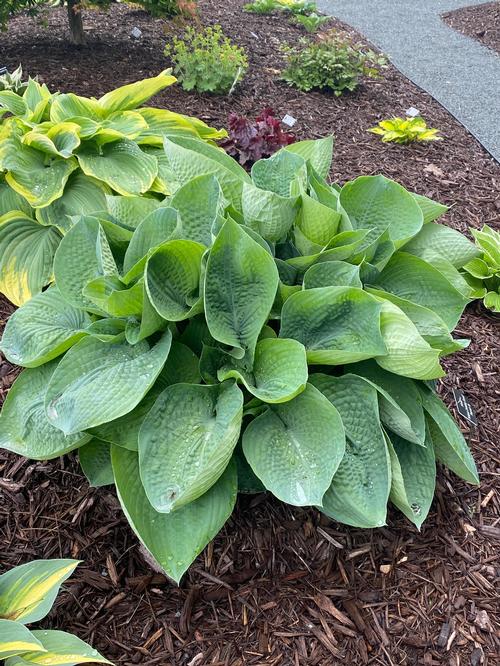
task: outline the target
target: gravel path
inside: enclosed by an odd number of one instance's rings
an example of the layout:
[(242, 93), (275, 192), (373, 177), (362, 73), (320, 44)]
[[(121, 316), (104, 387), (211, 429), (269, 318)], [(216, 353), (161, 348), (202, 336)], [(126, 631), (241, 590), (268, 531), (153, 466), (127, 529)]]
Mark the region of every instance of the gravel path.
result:
[(388, 55), (395, 66), (406, 76), (429, 93), (452, 113), (482, 144), (500, 163), (500, 57), (479, 43), (449, 28), (439, 17), (442, 13), (470, 5), (484, 4), (490, 0), (376, 0), (318, 0), (318, 8), (350, 25), (361, 32), (375, 45)]

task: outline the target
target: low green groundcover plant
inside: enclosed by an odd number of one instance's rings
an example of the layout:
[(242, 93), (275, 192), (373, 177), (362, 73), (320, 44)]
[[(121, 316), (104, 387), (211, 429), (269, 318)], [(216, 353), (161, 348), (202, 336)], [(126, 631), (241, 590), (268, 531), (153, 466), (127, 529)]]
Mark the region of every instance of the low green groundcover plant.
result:
[[(163, 135), (167, 133), (204, 139), (208, 141), (224, 138), (228, 134), (214, 130), (201, 121), (163, 109), (139, 107), (157, 93), (176, 81), (168, 69), (158, 76), (121, 87), (106, 94), (98, 100), (72, 94), (51, 94), (46, 86), (30, 78), (22, 95), (10, 90), (0, 91), (0, 292), (15, 304), (20, 305), (42, 290), (52, 279), (54, 255), (63, 235), (73, 224), (73, 216), (96, 210), (107, 210), (111, 201), (120, 202), (121, 198), (109, 199), (110, 195), (134, 196), (147, 195), (141, 205), (154, 209), (169, 191), (167, 181), (171, 180), (163, 147)], [(127, 232), (113, 228), (113, 233), (123, 234)]]
[(13, 568), (0, 576), (0, 661), (4, 660), (5, 666), (25, 666), (31, 664), (42, 664), (46, 666), (73, 666), (77, 664), (91, 663), (112, 664), (87, 643), (66, 632), (54, 630), (29, 630), (26, 625), (42, 620), (50, 611), (62, 584), (72, 573), (79, 563), (73, 560), (38, 560)]
[(166, 186), (173, 194), (151, 208), (151, 199), (108, 194), (105, 209), (75, 217), (55, 252), (53, 285), (24, 304), (9, 318), (0, 347), (9, 361), (25, 367), (8, 394), (0, 418), (0, 447), (43, 461), (77, 449), (85, 473), (93, 485), (115, 484), (121, 505), (134, 531), (168, 576), (178, 582), (190, 564), (230, 517), (238, 493), (266, 490), (293, 506), (316, 506), (330, 518), (366, 529), (384, 525), (389, 500), (420, 528), (433, 499), (437, 460), (471, 483), (478, 483), (477, 470), (462, 434), (432, 386), (444, 373), (439, 359), (467, 345), (451, 335), (473, 291), (458, 270), (479, 254), (474, 244), (459, 233), (435, 221), (447, 208), (380, 176), (361, 177), (340, 187), (326, 183), (332, 156), (332, 138), (296, 143), (253, 165), (250, 176), (231, 156), (199, 139), (175, 135), (164, 137)]
[(403, 118), (399, 117), (394, 117), (390, 119), (380, 121), (377, 126), (366, 130), (372, 133), (381, 136), (383, 142), (392, 142), (400, 144), (408, 144), (414, 142), (427, 142), (431, 141), (442, 140), (442, 137), (438, 136), (440, 130), (433, 128), (429, 128), (425, 120), (421, 116)]
[(464, 266), (464, 270), (469, 283), (476, 289), (475, 296), (478, 298), (483, 298), (484, 306), (496, 313), (500, 313), (500, 232), (496, 231), (487, 225), (484, 225), (480, 231), (473, 229), (470, 230), (475, 239), (480, 255), (474, 258)]
[(263, 14), (270, 14), (276, 11), (284, 11), (296, 16), (301, 15), (305, 15), (316, 11), (316, 2), (309, 2), (306, 0), (254, 0), (256, 1), (244, 5), (245, 10), (252, 13)]
[(314, 41), (302, 39), (299, 47), (282, 46), (282, 50), (287, 60), (286, 68), (282, 73), (282, 78), (289, 84), (305, 92), (315, 89), (325, 89), (333, 91), (335, 95), (339, 96), (346, 91), (354, 91), (360, 84), (362, 77), (378, 77), (380, 68), (386, 64), (386, 57), (357, 44), (352, 44), (350, 40), (333, 30)]

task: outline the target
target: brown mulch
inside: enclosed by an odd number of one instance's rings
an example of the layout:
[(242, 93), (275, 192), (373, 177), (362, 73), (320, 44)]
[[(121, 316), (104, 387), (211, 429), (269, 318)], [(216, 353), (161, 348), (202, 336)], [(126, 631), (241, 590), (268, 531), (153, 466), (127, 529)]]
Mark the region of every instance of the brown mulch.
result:
[[(288, 507), (264, 495), (241, 498), (230, 522), (194, 565), (178, 589), (150, 571), (119, 508), (113, 491), (89, 489), (73, 457), (47, 463), (30, 462), (0, 451), (0, 519), (2, 568), (38, 557), (72, 556), (83, 560), (46, 624), (75, 632), (117, 663), (171, 666), (266, 664), (282, 666), (396, 664), (499, 666), (500, 662), (500, 619), (498, 602), (500, 527), (500, 397), (499, 322), (478, 304), (468, 307), (456, 334), (472, 339), (469, 349), (446, 360), (449, 373), (442, 387), (449, 404), (451, 387), (460, 387), (468, 396), (480, 423), (475, 429), (460, 421), (473, 450), (482, 477), (481, 489), (472, 488), (444, 470), (440, 472), (434, 508), (419, 534), (401, 515), (391, 511), (387, 528), (361, 531), (332, 523), (313, 510)], [(277, 46), (283, 41), (295, 42), (303, 33), (282, 19), (241, 13), (242, 0), (200, 0), (203, 22), (220, 22), (231, 37), (248, 48), (251, 65), (246, 78), (230, 99), (184, 92), (175, 86), (158, 96), (156, 104), (199, 116), (216, 126), (224, 126), (230, 110), (255, 116), (265, 105), (297, 118), (297, 135), (310, 138), (333, 132), (337, 137), (332, 177), (343, 182), (360, 174), (382, 173), (421, 193), (454, 205), (442, 221), (462, 231), (488, 223), (499, 227), (500, 167), (441, 106), (390, 67), (379, 80), (366, 83), (357, 93), (338, 99), (323, 93), (300, 93), (277, 79), (281, 61)], [(68, 46), (64, 13), (60, 9), (48, 13), (48, 30), (23, 16), (12, 21), (7, 35), (0, 34), (0, 62), (14, 68), (20, 60), (28, 73), (37, 74), (52, 88), (96, 96), (122, 83), (155, 74), (167, 64), (162, 53), (167, 34), (180, 30), (176, 24), (153, 19), (119, 4), (106, 13), (84, 13), (90, 43), (86, 50)], [(432, 126), (440, 128), (446, 140), (426, 146), (404, 147), (385, 145), (365, 130), (384, 117), (402, 113), (410, 106), (417, 106)], [(0, 400), (8, 388), (16, 370), (3, 360), (0, 371)], [(13, 309), (0, 299), (0, 325)], [(143, 30), (138, 42), (128, 36), (134, 25)]]
[(443, 20), (451, 27), (457, 31), (480, 42), (486, 46), (496, 51), (500, 54), (500, 1), (462, 8), (442, 15)]

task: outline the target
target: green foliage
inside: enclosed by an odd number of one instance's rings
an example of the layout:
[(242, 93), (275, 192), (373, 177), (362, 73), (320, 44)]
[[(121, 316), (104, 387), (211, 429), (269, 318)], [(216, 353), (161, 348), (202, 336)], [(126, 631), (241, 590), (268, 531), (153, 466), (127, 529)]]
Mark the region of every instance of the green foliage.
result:
[(237, 83), (241, 81), (248, 67), (248, 60), (244, 49), (235, 44), (223, 33), (220, 24), (213, 27), (207, 27), (201, 30), (190, 27), (186, 30), (182, 38), (174, 37), (172, 44), (165, 47), (165, 55), (171, 59), (175, 72), (184, 90), (222, 94), (229, 93)]
[(255, 1), (244, 5), (245, 12), (246, 11), (259, 14), (269, 14), (275, 11), (283, 11), (288, 12), (294, 15), (306, 15), (316, 10), (316, 3), (303, 0), (253, 0)]
[(383, 142), (392, 142), (400, 144), (408, 144), (414, 142), (425, 142), (429, 141), (442, 140), (442, 137), (437, 136), (440, 130), (432, 128), (428, 128), (425, 120), (421, 116), (404, 118), (398, 117), (393, 117), (392, 119), (380, 121), (376, 127), (366, 130), (372, 133), (381, 136)]
[(42, 620), (51, 609), (61, 585), (72, 573), (78, 564), (76, 560), (39, 560), (13, 568), (0, 576), (0, 660), (5, 660), (5, 666), (25, 666), (31, 664), (43, 664), (47, 666), (67, 666), (86, 663), (112, 664), (90, 646), (76, 637), (62, 631), (30, 630), (25, 625)]
[(196, 16), (197, 6), (197, 0), (135, 0), (136, 4), (140, 4), (145, 10), (153, 16), (159, 17), (174, 16), (181, 14), (192, 16)]
[(478, 298), (483, 298), (484, 306), (496, 313), (500, 313), (500, 233), (485, 224), (480, 231), (473, 229), (470, 230), (475, 239), (476, 244), (480, 252), (479, 256), (475, 257), (463, 267), (468, 281), (475, 290), (475, 296)]
[(386, 61), (385, 57), (359, 45), (354, 45), (347, 39), (334, 31), (330, 31), (327, 35), (316, 41), (301, 40), (301, 48), (287, 46), (281, 47), (287, 59), (287, 65), (282, 74), (283, 80), (303, 91), (309, 91), (313, 89), (326, 89), (331, 90), (339, 97), (343, 92), (355, 90), (359, 85), (363, 76), (374, 77), (378, 76), (380, 67), (383, 67)]
[[(124, 86), (106, 94), (98, 100), (71, 94), (51, 94), (46, 86), (30, 78), (23, 93), (8, 90), (0, 91), (0, 291), (16, 305), (20, 305), (42, 290), (52, 280), (54, 256), (62, 236), (72, 227), (74, 215), (97, 212), (109, 208), (110, 214), (120, 218), (119, 199), (115, 195), (131, 197), (147, 194), (148, 199), (135, 198), (135, 204), (142, 212), (153, 211), (169, 192), (162, 139), (165, 133), (214, 140), (226, 136), (225, 131), (217, 132), (199, 120), (161, 109), (141, 107), (154, 95), (176, 81), (168, 69), (156, 77)], [(127, 219), (122, 219), (123, 225), (115, 231), (125, 243), (132, 234)]]
[(307, 32), (312, 33), (316, 32), (323, 24), (329, 20), (329, 16), (321, 16), (314, 12), (308, 15), (302, 14), (298, 14), (293, 17), (293, 22), (298, 25), (304, 27)]
[(28, 82), (23, 80), (22, 66), (20, 64), (12, 73), (8, 72), (4, 74), (0, 75), (0, 91), (11, 91), (19, 95), (23, 94), (27, 88)]
[(250, 176), (235, 160), (207, 142), (174, 133), (165, 137), (163, 158), (165, 185), (172, 194), (152, 207), (150, 197), (108, 195), (103, 210), (74, 217), (56, 252), (53, 285), (18, 309), (9, 319), (0, 347), (7, 359), (25, 367), (8, 394), (0, 418), (0, 446), (30, 458), (49, 459), (79, 448), (83, 468), (93, 486), (115, 483), (120, 502), (134, 532), (168, 575), (176, 582), (230, 516), (238, 493), (265, 488), (293, 506), (316, 505), (327, 515), (346, 524), (369, 528), (385, 524), (389, 499), (419, 527), (428, 513), (434, 493), (436, 458), (471, 483), (478, 483), (476, 468), (464, 438), (448, 411), (426, 382), (443, 376), (440, 359), (468, 344), (450, 335), (473, 294), (459, 270), (480, 252), (463, 235), (434, 221), (446, 208), (381, 176), (360, 177), (340, 187), (328, 185), (333, 138), (295, 143), (254, 164)]

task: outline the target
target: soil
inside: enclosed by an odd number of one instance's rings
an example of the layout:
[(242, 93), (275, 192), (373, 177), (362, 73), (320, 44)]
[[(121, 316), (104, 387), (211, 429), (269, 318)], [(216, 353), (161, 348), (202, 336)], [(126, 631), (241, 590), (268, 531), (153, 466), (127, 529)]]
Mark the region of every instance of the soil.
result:
[(481, 42), (486, 46), (496, 51), (500, 54), (500, 2), (498, 1), (475, 6), (466, 7), (447, 13), (442, 16), (443, 20), (451, 27), (461, 33)]
[[(387, 527), (375, 530), (357, 530), (331, 522), (314, 510), (284, 506), (266, 495), (241, 497), (231, 520), (195, 563), (178, 588), (151, 571), (110, 489), (89, 489), (73, 456), (47, 463), (28, 461), (0, 450), (0, 528), (3, 546), (0, 561), (2, 569), (38, 557), (75, 557), (83, 561), (45, 624), (76, 633), (116, 663), (170, 666), (240, 665), (329, 666), (338, 664), (437, 665), (500, 665), (500, 618), (498, 602), (500, 525), (500, 420), (499, 343), (500, 321), (477, 304), (468, 307), (456, 335), (472, 339), (469, 349), (446, 360), (448, 376), (440, 388), (451, 406), (451, 389), (458, 386), (467, 395), (478, 418), (478, 428), (459, 420), (475, 456), (481, 476), (481, 488), (473, 488), (441, 469), (432, 510), (420, 534), (401, 515), (391, 511)], [(295, 43), (304, 33), (281, 18), (242, 13), (243, 0), (199, 0), (202, 23), (221, 23), (227, 34), (249, 50), (250, 68), (244, 81), (230, 98), (184, 92), (178, 85), (157, 96), (155, 104), (198, 116), (215, 126), (224, 126), (230, 110), (255, 116), (267, 105), (297, 118), (296, 133), (301, 139), (336, 134), (335, 160), (331, 176), (340, 183), (361, 174), (385, 173), (409, 188), (452, 206), (442, 221), (461, 231), (487, 223), (499, 228), (500, 198), (500, 167), (442, 107), (390, 66), (379, 80), (366, 81), (356, 93), (339, 98), (322, 92), (302, 93), (279, 81), (279, 42)], [(1, 63), (13, 69), (20, 61), (28, 74), (37, 75), (53, 89), (97, 96), (118, 85), (158, 73), (168, 64), (161, 52), (169, 35), (180, 32), (179, 23), (149, 18), (145, 13), (117, 4), (107, 13), (83, 12), (89, 43), (80, 49), (68, 44), (65, 14), (58, 8), (47, 13), (47, 29), (29, 17), (16, 17), (0, 40)], [(403, 114), (410, 105), (418, 108), (431, 126), (441, 129), (445, 141), (407, 147), (384, 144), (365, 130), (383, 118)], [(5, 395), (17, 371), (4, 360), (0, 370), (0, 398)], [(0, 326), (14, 309), (4, 300), (0, 302)], [(128, 36), (135, 25), (143, 32), (139, 41)], [(332, 20), (331, 27), (348, 30)]]

